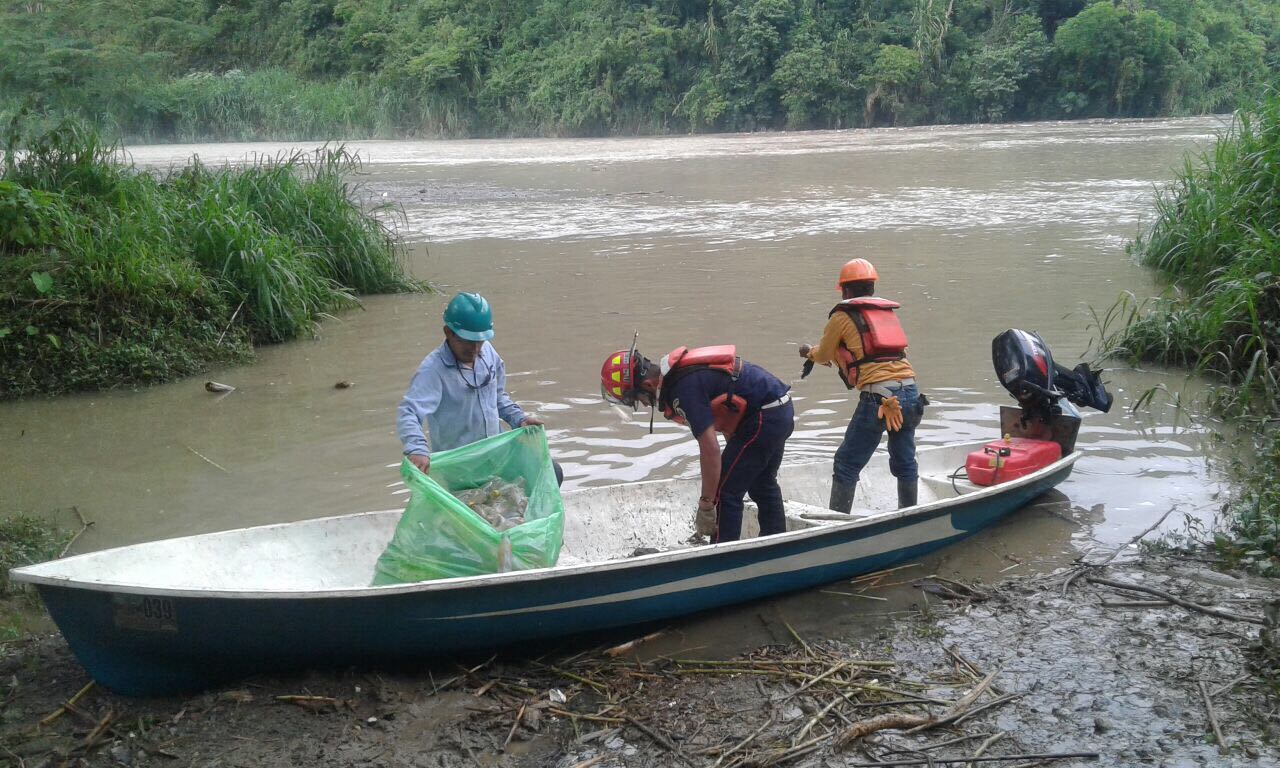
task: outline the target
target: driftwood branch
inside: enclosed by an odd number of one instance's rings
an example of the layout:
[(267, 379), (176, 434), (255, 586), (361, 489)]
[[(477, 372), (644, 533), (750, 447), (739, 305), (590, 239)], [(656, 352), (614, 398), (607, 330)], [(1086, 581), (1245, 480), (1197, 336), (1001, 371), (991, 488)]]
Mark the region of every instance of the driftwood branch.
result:
[(629, 652), (644, 644), (660, 637), (666, 632), (664, 631), (658, 631), (630, 641), (612, 647), (604, 651), (604, 655), (612, 658)]
[(1173, 512), (1180, 506), (1178, 504), (1174, 504), (1158, 519), (1144, 530), (1129, 540), (1123, 545), (1117, 548), (1106, 558), (1096, 563), (1090, 563), (1089, 565), (1095, 567), (1106, 565), (1116, 558), (1122, 551), (1135, 544), (1162, 524), (1168, 517)]
[(81, 528), (72, 537), (63, 548), (59, 554), (59, 558), (64, 557), (81, 535), (94, 525), (94, 521), (87, 521), (76, 505), (71, 507), (81, 524)]
[(109, 730), (116, 717), (114, 710), (110, 709), (84, 739), (80, 747), (86, 751), (94, 749), (103, 740), (105, 735)]
[(876, 731), (888, 729), (913, 729), (923, 726), (930, 726), (936, 723), (937, 718), (933, 715), (917, 715), (902, 713), (889, 713), (860, 721), (840, 734), (833, 744), (837, 750), (841, 750), (856, 741)]
[(1198, 686), (1202, 696), (1206, 710), (1208, 719), (1216, 739), (1219, 752), (1225, 755), (1229, 750), (1217, 719), (1215, 711), (1211, 701), (1210, 694), (1204, 681), (1200, 679)]
[(870, 718), (855, 723), (837, 736), (834, 742), (835, 750), (841, 750), (868, 735), (877, 731), (887, 729), (908, 729), (908, 732), (918, 732), (950, 722), (963, 714), (990, 686), (1000, 669), (991, 673), (941, 715), (917, 715), (901, 713), (891, 713)]
[(649, 727), (635, 718), (628, 715), (625, 720), (647, 735), (650, 738), (684, 762), (691, 765), (693, 764), (692, 760), (678, 747), (672, 743), (669, 739)]
[[(975, 679), (979, 679), (983, 676), (978, 667), (961, 654), (953, 647), (948, 647), (944, 646), (943, 649), (958, 665), (969, 672)], [(991, 691), (999, 695), (1003, 695), (1006, 691), (993, 683), (990, 686)]]
[(56, 710), (42, 719), (38, 725), (46, 726), (52, 723), (65, 713), (70, 710), (86, 695), (95, 687), (95, 681), (91, 681), (81, 688), (80, 691)]
[[(982, 601), (989, 599), (989, 594), (972, 586), (959, 581), (932, 574), (916, 584), (919, 585), (924, 584), (921, 588), (941, 586), (941, 590), (937, 591), (940, 596)], [(929, 584), (930, 580), (938, 583), (933, 585)]]
[(1065, 597), (1071, 585), (1075, 580), (1089, 571), (1092, 566), (1085, 565), (1074, 569), (1063, 582), (1061, 589), (1062, 596)]
[(950, 745), (972, 741), (979, 739), (986, 739), (994, 734), (988, 733), (980, 733), (978, 734), (968, 734), (962, 735), (926, 745), (901, 749), (894, 749), (890, 750), (885, 754), (892, 754), (909, 753), (913, 754), (920, 753), (924, 753)]
[(1061, 593), (1064, 598), (1071, 585), (1076, 579), (1092, 570), (1100, 568), (1108, 564), (1118, 556), (1122, 551), (1135, 544), (1147, 535), (1159, 527), (1179, 505), (1174, 504), (1158, 519), (1144, 530), (1110, 553), (1106, 558), (1094, 563), (1084, 562), (1070, 573), (1063, 583), (1061, 589)]
[(1103, 608), (1140, 608), (1167, 607), (1172, 604), (1165, 600), (1144, 600), (1122, 601), (1112, 601), (1102, 600), (1100, 604)]
[(775, 719), (771, 716), (765, 723), (740, 742), (722, 754), (713, 766), (713, 768), (718, 768), (727, 758), (736, 753), (752, 742), (762, 733), (775, 723)]
[(1086, 577), (1089, 582), (1126, 590), (1154, 595), (1185, 608), (1219, 618), (1262, 625), (1266, 622), (1260, 618), (1239, 615), (1189, 601), (1167, 592), (1154, 588), (1092, 576)]
[(798, 695), (818, 683), (845, 668), (846, 664), (842, 661), (837, 663), (818, 675), (809, 679), (803, 683), (796, 689), (778, 701), (786, 701)]
[(228, 470), (224, 467), (205, 456), (190, 446), (183, 443), (183, 447), (204, 461), (216, 468), (225, 473), (230, 474)]
[(217, 341), (216, 344), (220, 345), (223, 339), (243, 307), (245, 303), (243, 300), (233, 313), (227, 324), (224, 328)]
[(999, 706), (1022, 697), (1024, 694), (1004, 694), (993, 700), (986, 702), (979, 706), (972, 708), (961, 714), (954, 720), (954, 724), (958, 725), (988, 709)]
[(951, 722), (966, 714), (978, 699), (991, 685), (993, 680), (1000, 671), (998, 667), (980, 682), (969, 692), (948, 709), (941, 717), (926, 726), (918, 726), (908, 732), (916, 732)]
[(885, 768), (891, 766), (902, 766), (933, 765), (946, 763), (985, 762), (1005, 762), (1019, 760), (1043, 761), (1069, 759), (1085, 759), (1096, 760), (1100, 757), (1098, 752), (1069, 752), (1067, 753), (1049, 753), (980, 757), (965, 756), (953, 758), (931, 758), (870, 763), (846, 763), (844, 768)]
[(975, 751), (972, 759), (966, 764), (968, 768), (972, 768), (973, 761), (983, 756), (987, 749), (1002, 738), (1006, 736), (1006, 732), (999, 732), (994, 734), (984, 741)]
[(516, 715), (513, 723), (501, 747), (502, 751), (506, 750), (520, 725), (524, 716), (526, 709), (526, 703), (521, 703)]
[(337, 698), (325, 696), (305, 695), (279, 695), (274, 697), (276, 701), (292, 704), (318, 713), (328, 711), (335, 711), (339, 708), (340, 702)]
[(805, 651), (806, 656), (812, 656), (813, 654), (812, 650), (808, 644), (787, 621), (783, 621), (784, 626), (792, 636)]

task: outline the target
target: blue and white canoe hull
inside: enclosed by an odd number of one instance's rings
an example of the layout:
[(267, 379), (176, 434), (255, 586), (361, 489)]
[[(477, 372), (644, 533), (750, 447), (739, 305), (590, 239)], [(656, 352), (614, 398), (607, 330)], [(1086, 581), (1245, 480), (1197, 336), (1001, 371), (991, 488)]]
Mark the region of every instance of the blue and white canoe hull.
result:
[[(416, 660), (659, 620), (814, 586), (886, 568), (953, 543), (999, 520), (1065, 479), (1079, 456), (1076, 452), (1031, 475), (983, 490), (948, 478), (973, 444), (920, 450), (922, 504), (907, 510), (866, 509), (851, 517), (837, 517), (819, 506), (829, 492), (830, 462), (785, 466), (780, 474), (788, 511), (788, 533), (712, 546), (687, 546), (698, 480), (655, 481), (566, 492), (565, 548), (555, 568), (369, 588), (374, 563), (393, 532), (401, 511), (372, 512), (193, 536), (112, 549), (13, 570), (13, 580), (35, 584), (59, 628), (88, 674), (105, 686), (126, 695), (163, 695), (194, 690), (250, 673), (358, 663)], [(868, 467), (858, 490), (866, 501), (887, 507), (895, 486), (884, 465)], [(664, 551), (630, 558), (636, 547), (656, 547)]]

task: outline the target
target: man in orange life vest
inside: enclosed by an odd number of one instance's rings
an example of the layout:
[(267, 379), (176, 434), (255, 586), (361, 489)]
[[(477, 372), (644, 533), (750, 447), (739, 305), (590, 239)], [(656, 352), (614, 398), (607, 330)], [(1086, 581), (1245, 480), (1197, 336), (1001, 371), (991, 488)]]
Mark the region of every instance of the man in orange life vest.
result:
[(817, 348), (802, 343), (799, 354), (810, 361), (828, 366), (834, 363), (847, 388), (860, 390), (858, 405), (834, 458), (832, 487), (829, 505), (833, 511), (850, 513), (860, 472), (874, 453), (887, 427), (891, 473), (896, 477), (899, 509), (917, 504), (918, 472), (913, 438), (928, 400), (918, 393), (913, 369), (906, 358), (907, 338), (894, 312), (900, 304), (873, 296), (877, 272), (865, 258), (848, 261), (841, 270), (837, 286), (842, 291), (842, 301), (833, 308)]
[[(633, 349), (613, 352), (602, 365), (602, 396), (610, 402), (635, 408), (637, 404), (660, 408), (667, 419), (689, 426), (698, 443), (702, 485), (696, 516), (698, 533), (710, 536), (713, 543), (740, 539), (744, 493), (757, 503), (760, 535), (785, 532), (783, 501), (777, 478), (785, 443), (794, 428), (794, 412), (787, 385), (759, 366), (741, 360), (732, 345), (696, 349), (678, 347), (656, 364)], [(715, 432), (726, 434), (726, 445), (722, 454)]]

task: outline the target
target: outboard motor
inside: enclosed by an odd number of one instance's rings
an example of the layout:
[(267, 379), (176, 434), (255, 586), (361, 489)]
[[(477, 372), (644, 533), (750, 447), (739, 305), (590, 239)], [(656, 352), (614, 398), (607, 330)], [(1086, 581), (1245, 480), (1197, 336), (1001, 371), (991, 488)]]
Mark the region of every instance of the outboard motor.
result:
[(1026, 418), (1037, 418), (1046, 422), (1062, 412), (1061, 402), (1064, 398), (1075, 405), (1094, 408), (1108, 413), (1114, 398), (1105, 389), (1098, 372), (1092, 371), (1086, 362), (1071, 370), (1056, 364), (1048, 347), (1038, 334), (1011, 328), (997, 336), (992, 341), (993, 364), (1002, 384), (1020, 404)]
[(1055, 365), (1051, 353), (1041, 337), (1037, 334), (1011, 328), (997, 336), (992, 341), (992, 356), (994, 368), (1001, 383), (1018, 402), (1027, 418), (1038, 418), (1046, 422), (1053, 416), (1056, 405), (1064, 394), (1054, 387)]
[(1107, 413), (1114, 402), (1097, 373), (1084, 363), (1071, 370), (1056, 364), (1047, 345), (1038, 334), (1012, 328), (996, 336), (992, 343), (993, 364), (1000, 382), (1019, 403), (1019, 408), (1001, 406), (1001, 431), (1005, 438), (969, 455), (966, 466), (970, 480), (979, 485), (988, 485), (1022, 476), (1046, 466), (1073, 451), (1081, 420), (1076, 406), (1091, 407)]

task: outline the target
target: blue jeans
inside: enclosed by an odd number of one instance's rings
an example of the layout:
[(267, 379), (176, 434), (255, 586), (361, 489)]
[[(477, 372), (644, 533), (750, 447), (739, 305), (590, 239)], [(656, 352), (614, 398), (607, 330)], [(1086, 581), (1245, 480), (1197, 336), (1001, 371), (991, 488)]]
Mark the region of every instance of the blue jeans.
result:
[(712, 538), (713, 543), (740, 539), (745, 494), (757, 504), (760, 536), (782, 533), (786, 528), (782, 495), (777, 479), (786, 441), (794, 429), (794, 406), (789, 402), (779, 407), (747, 414), (726, 445), (721, 458), (721, 473), (718, 501), (717, 531)]
[[(858, 482), (861, 472), (875, 451), (886, 428), (884, 422), (877, 415), (882, 396), (868, 392), (861, 392), (856, 410), (848, 426), (842, 443), (835, 453), (833, 475), (835, 483), (850, 485)], [(900, 430), (889, 432), (888, 443), (890, 470), (896, 478), (912, 481), (918, 477), (918, 467), (915, 454), (914, 434), (923, 414), (923, 405), (920, 400), (918, 389), (914, 384), (894, 388), (886, 383), (896, 394), (903, 411), (903, 423)]]

